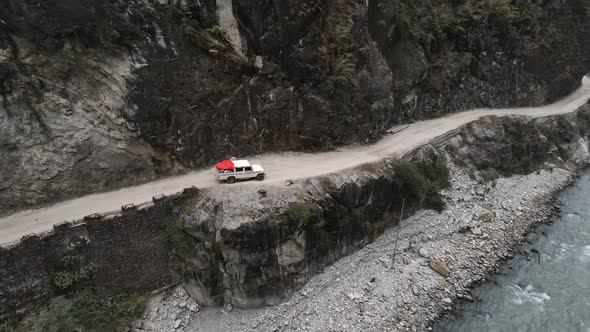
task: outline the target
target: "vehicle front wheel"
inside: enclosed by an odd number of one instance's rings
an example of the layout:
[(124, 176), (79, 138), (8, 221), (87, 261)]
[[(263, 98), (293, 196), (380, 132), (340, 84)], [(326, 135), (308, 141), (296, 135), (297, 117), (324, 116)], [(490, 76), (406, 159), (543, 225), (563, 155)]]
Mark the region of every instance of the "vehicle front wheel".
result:
[(258, 174), (256, 178), (256, 180), (261, 181), (263, 181), (265, 177), (265, 175), (263, 174)]
[(234, 177), (228, 177), (226, 181), (231, 184), (235, 182), (236, 180), (236, 178)]

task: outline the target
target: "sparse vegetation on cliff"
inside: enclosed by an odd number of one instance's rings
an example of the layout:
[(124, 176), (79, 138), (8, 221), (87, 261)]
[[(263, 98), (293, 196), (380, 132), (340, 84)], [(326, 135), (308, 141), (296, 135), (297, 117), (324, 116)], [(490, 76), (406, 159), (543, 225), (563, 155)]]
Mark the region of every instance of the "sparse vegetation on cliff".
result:
[(59, 272), (55, 275), (54, 279), (54, 283), (58, 288), (62, 290), (66, 290), (70, 288), (80, 282), (85, 280), (89, 280), (92, 276), (95, 270), (95, 266), (92, 264), (90, 264), (77, 271), (65, 272)]
[(12, 322), (8, 321), (0, 321), (0, 332), (14, 332), (16, 329), (16, 324)]
[(96, 268), (93, 263), (83, 264), (77, 261), (77, 257), (74, 255), (67, 254), (62, 258), (61, 265), (61, 271), (57, 272), (53, 277), (53, 283), (59, 290), (64, 291), (69, 290), (82, 281), (89, 280), (93, 277)]
[(175, 254), (183, 258), (192, 257), (195, 253), (196, 244), (196, 240), (191, 236), (183, 230), (181, 226), (175, 223), (171, 223), (166, 229), (169, 240), (172, 245)]
[(449, 172), (445, 162), (440, 156), (436, 159), (431, 159), (415, 163), (407, 162), (403, 162), (395, 166), (392, 172), (393, 182), (401, 198), (406, 200), (407, 207), (411, 209), (424, 208), (428, 208), (440, 211), (444, 210), (445, 204), (438, 190), (449, 185)]
[(179, 22), (175, 24), (180, 28), (183, 38), (200, 48), (205, 49), (216, 48), (214, 49), (226, 51), (230, 49), (229, 45), (225, 39), (223, 32), (220, 26), (215, 24), (215, 25), (208, 26), (204, 23), (199, 23), (195, 18), (190, 10), (185, 9), (181, 6), (173, 4), (157, 4), (159, 19), (165, 22)]
[[(458, 93), (466, 90), (465, 77), (474, 77), (487, 81), (491, 81), (490, 75), (505, 66), (498, 58), (506, 56), (513, 60), (513, 67), (519, 63), (513, 59), (524, 61), (521, 55), (532, 50), (532, 42), (523, 43), (518, 35), (524, 32), (529, 33), (531, 28), (525, 22), (539, 20), (538, 11), (530, 9), (530, 4), (508, 0), (462, 1), (439, 1), (375, 0), (375, 23), (370, 24), (372, 33), (387, 60), (392, 68), (397, 69), (397, 74), (394, 80), (406, 81), (415, 88), (447, 93), (460, 87)], [(579, 78), (565, 77), (564, 82), (574, 82)], [(395, 94), (402, 96), (406, 95), (406, 91), (396, 89)], [(497, 57), (492, 61), (487, 57), (492, 53)], [(563, 94), (568, 92), (569, 86), (565, 85)], [(579, 70), (573, 70), (574, 76), (579, 75)], [(527, 49), (522, 49), (525, 44), (530, 44)], [(495, 54), (498, 49), (502, 49), (501, 53)]]
[(300, 223), (305, 224), (308, 222), (311, 215), (311, 211), (308, 205), (304, 203), (296, 202), (298, 203), (293, 203), (287, 211), (286, 213), (288, 218), (291, 220), (296, 221)]
[(590, 104), (587, 104), (584, 106), (578, 111), (577, 116), (581, 123), (580, 123), (582, 128), (586, 131), (590, 129)]
[(352, 0), (339, 0), (334, 2), (330, 8), (331, 12), (327, 19), (325, 39), (328, 45), (324, 50), (324, 60), (328, 62), (331, 68), (330, 78), (337, 83), (346, 85), (350, 82), (356, 69), (353, 52), (354, 46), (352, 31), (354, 22), (352, 16), (357, 4)]
[(0, 332), (50, 332), (73, 331), (116, 331), (125, 327), (133, 320), (139, 317), (144, 309), (147, 297), (140, 295), (123, 295), (112, 298), (102, 298), (88, 291), (84, 291), (67, 296), (62, 296), (55, 298), (46, 306), (37, 312), (30, 314), (18, 323), (8, 322), (0, 323)]
[(477, 22), (486, 23), (492, 19), (513, 20), (521, 15), (519, 9), (513, 5), (511, 0), (493, 0), (470, 2), (458, 2), (438, 1), (432, 2), (430, 6), (404, 0), (382, 0), (377, 4), (383, 15), (378, 24), (385, 28), (393, 21), (403, 25), (415, 39), (424, 42), (428, 42), (433, 38), (439, 42), (453, 36), (460, 36), (466, 33), (469, 23)]

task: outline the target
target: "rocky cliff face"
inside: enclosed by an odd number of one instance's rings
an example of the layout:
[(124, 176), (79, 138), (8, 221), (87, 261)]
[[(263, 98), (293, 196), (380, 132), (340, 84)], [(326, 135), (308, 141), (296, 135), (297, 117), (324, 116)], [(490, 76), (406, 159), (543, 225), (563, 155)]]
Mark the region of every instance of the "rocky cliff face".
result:
[(88, 192), (130, 184), (208, 164), (219, 158), (271, 151), (328, 149), (338, 145), (373, 140), (393, 124), (478, 106), (484, 107), (543, 103), (571, 91), (588, 68), (589, 24), (583, 1), (488, 1), (473, 5), (470, 1), (436, 2), (385, 0), (288, 1), (284, 0), (234, 1), (197, 0), (179, 1), (132, 0), (117, 1), (10, 0), (0, 8), (0, 179), (0, 213)]
[(240, 307), (254, 307), (277, 304), (302, 286), (314, 275), (337, 260), (358, 250), (374, 240), (388, 228), (398, 222), (403, 203), (405, 217), (420, 209), (443, 210), (450, 199), (442, 197), (439, 191), (449, 184), (449, 161), (470, 171), (472, 179), (482, 185), (472, 189), (484, 194), (484, 187), (495, 186), (496, 177), (530, 173), (543, 169), (584, 167), (589, 160), (590, 105), (577, 114), (547, 119), (536, 119), (513, 117), (499, 119), (485, 118), (469, 125), (440, 146), (425, 146), (401, 164), (386, 162), (325, 178), (304, 181), (285, 187), (276, 185), (260, 193), (235, 190), (230, 193), (206, 193), (197, 204), (182, 217), (181, 228), (193, 238), (189, 247), (177, 252), (183, 261), (182, 270), (186, 289), (201, 303), (208, 305), (229, 304)]
[(212, 195), (204, 195), (194, 208), (183, 216), (181, 228), (194, 239), (190, 249), (182, 252), (183, 265), (182, 272), (187, 290), (201, 303), (208, 305), (229, 304), (245, 308), (277, 304), (295, 289), (302, 287), (309, 278), (340, 258), (356, 251), (375, 239), (388, 227), (397, 222), (404, 206), (403, 214), (410, 215), (420, 208), (442, 209), (444, 204), (437, 190), (447, 185), (448, 175), (445, 160), (432, 149), (425, 149), (411, 162), (378, 165), (373, 169), (364, 170), (356, 181), (345, 175), (338, 179), (324, 178), (284, 187), (279, 186), (260, 193), (234, 192), (231, 200)]
[(0, 116), (0, 198), (2, 202), (1, 212), (17, 207), (37, 204), (77, 194), (154, 178), (156, 172), (152, 160), (155, 155), (154, 150), (142, 141), (132, 122), (128, 120), (127, 81), (133, 69), (131, 54), (113, 45), (126, 44), (123, 37), (107, 36), (109, 24), (119, 24), (110, 32), (131, 28), (120, 15), (115, 14), (113, 5), (98, 6), (99, 2), (55, 1), (43, 1), (35, 4), (17, 1), (9, 1), (0, 7), (0, 90), (2, 97)]
[(494, 1), (434, 1), (402, 1), (381, 0), (371, 2), (369, 12), (372, 16), (369, 28), (393, 72), (396, 84), (396, 95), (401, 96), (399, 108), (405, 119), (418, 118), (475, 107), (498, 107), (540, 104), (561, 97), (578, 84), (579, 79), (588, 69), (589, 58), (586, 53), (589, 41), (587, 12), (588, 4), (583, 1), (547, 1), (543, 2), (498, 0)]
[[(589, 163), (590, 103), (575, 114), (539, 119), (516, 117), (482, 119), (462, 128), (446, 141), (423, 147), (400, 161), (387, 160), (334, 175), (268, 186), (258, 192), (247, 186), (230, 186), (201, 191), (191, 188), (165, 198), (156, 196), (153, 203), (138, 207), (126, 206), (118, 213), (88, 216), (82, 222), (55, 224), (53, 231), (45, 234), (28, 236), (0, 251), (0, 320), (23, 315), (45, 304), (54, 296), (91, 289), (100, 296), (148, 291), (182, 280), (185, 287), (196, 300), (207, 305), (227, 304), (242, 307), (254, 307), (278, 303), (301, 287), (312, 277), (337, 260), (366, 246), (398, 221), (403, 205), (405, 218), (420, 209), (443, 210), (444, 218), (453, 219), (450, 233), (465, 220), (469, 227), (475, 227), (471, 213), (465, 214), (464, 206), (457, 210), (445, 209), (445, 203), (458, 203), (472, 200), (471, 195), (485, 197), (487, 190), (498, 182), (509, 183), (506, 179), (495, 181), (494, 175), (528, 174), (538, 170), (560, 168), (574, 170)], [(392, 251), (380, 251), (379, 264), (390, 267)], [(521, 212), (522, 200), (514, 200), (511, 205), (516, 214), (510, 217), (517, 221)], [(494, 219), (494, 214), (478, 207), (477, 219)], [(449, 162), (464, 167), (459, 178), (453, 178), (459, 167), (447, 167)], [(437, 217), (436, 224), (448, 229), (448, 225)], [(435, 241), (447, 242), (448, 238), (440, 238)], [(480, 242), (471, 242), (471, 246), (478, 247)], [(472, 180), (464, 181), (468, 172)], [(415, 222), (423, 222), (423, 218), (414, 218)], [(412, 242), (412, 236), (403, 239)]]

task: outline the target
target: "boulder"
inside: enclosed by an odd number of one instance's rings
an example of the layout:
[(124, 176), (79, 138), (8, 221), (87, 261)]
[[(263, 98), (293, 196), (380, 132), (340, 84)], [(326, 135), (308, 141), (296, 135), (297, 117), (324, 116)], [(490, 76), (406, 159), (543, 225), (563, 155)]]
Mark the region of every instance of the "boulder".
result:
[(481, 235), (482, 233), (482, 229), (480, 227), (470, 228), (472, 234), (475, 235)]
[(491, 222), (493, 221), (495, 217), (495, 213), (492, 211), (485, 209), (482, 208), (478, 213), (478, 220), (482, 222)]
[(419, 255), (424, 258), (428, 258), (430, 255), (429, 251), (425, 248), (423, 247), (419, 249)]
[(436, 259), (435, 260), (434, 258), (430, 260), (430, 264), (429, 264), (432, 269), (445, 278), (450, 276), (450, 270), (448, 266), (444, 261)]

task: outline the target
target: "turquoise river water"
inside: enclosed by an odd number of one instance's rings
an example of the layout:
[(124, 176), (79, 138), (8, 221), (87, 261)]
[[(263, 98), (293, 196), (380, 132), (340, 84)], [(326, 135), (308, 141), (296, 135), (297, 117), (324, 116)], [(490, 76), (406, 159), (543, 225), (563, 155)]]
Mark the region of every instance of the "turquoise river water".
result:
[(560, 216), (556, 217), (553, 224), (541, 227), (529, 237), (530, 241), (523, 249), (530, 254), (512, 259), (502, 268), (502, 272), (483, 285), (473, 291), (474, 302), (463, 305), (456, 320), (442, 322), (435, 326), (435, 331), (570, 331), (590, 332), (590, 172), (586, 172), (573, 186), (567, 189), (559, 197), (564, 204)]

